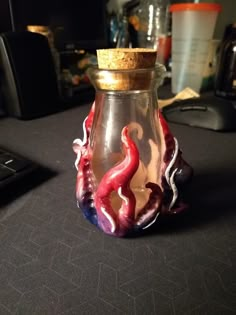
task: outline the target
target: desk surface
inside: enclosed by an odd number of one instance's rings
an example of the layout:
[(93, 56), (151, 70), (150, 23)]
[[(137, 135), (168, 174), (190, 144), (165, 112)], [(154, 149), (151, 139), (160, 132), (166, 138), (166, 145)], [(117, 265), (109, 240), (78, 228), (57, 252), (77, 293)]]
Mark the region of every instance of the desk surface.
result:
[(71, 148), (73, 139), (82, 136), (82, 122), (89, 110), (90, 106), (82, 105), (63, 112), (30, 121), (22, 121), (12, 118), (1, 118), (0, 123), (0, 145), (34, 160), (52, 172), (50, 177), (21, 194), (13, 192), (10, 199), (6, 200), (1, 195), (0, 229), (0, 314), (46, 315), (111, 314), (169, 315), (198, 314), (235, 314), (236, 310), (236, 228), (236, 208), (235, 204), (236, 192), (236, 133), (220, 133), (173, 124), (169, 125), (178, 139), (185, 159), (194, 167), (195, 175), (188, 194), (192, 206), (188, 212), (165, 222), (159, 223), (146, 235), (139, 238), (117, 239), (107, 236), (85, 220), (76, 205), (74, 193), (76, 173), (74, 166), (75, 156)]

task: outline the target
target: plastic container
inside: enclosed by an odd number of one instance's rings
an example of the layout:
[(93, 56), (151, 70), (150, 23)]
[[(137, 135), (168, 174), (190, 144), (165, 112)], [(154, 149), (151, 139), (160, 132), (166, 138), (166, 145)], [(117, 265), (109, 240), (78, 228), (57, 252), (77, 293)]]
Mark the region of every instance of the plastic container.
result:
[(219, 4), (209, 3), (181, 3), (179, 4), (174, 4), (170, 6), (170, 10), (172, 13), (172, 93), (176, 94), (184, 89), (184, 88), (189, 87), (198, 92), (200, 91), (205, 62), (207, 58), (210, 40), (212, 39), (218, 14), (221, 10), (221, 6)]

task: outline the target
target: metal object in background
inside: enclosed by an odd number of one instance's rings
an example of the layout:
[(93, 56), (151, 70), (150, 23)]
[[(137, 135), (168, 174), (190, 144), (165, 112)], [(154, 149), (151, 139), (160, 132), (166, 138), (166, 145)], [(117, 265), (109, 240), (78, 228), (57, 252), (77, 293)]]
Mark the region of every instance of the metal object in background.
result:
[(227, 26), (225, 31), (219, 56), (218, 65), (215, 81), (215, 94), (218, 96), (230, 99), (236, 99), (236, 23)]

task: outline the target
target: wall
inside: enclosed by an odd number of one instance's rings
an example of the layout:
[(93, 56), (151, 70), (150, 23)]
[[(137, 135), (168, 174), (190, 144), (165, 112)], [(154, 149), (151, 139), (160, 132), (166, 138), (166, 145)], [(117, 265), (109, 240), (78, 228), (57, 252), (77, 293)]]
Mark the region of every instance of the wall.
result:
[(0, 32), (5, 32), (11, 29), (10, 15), (9, 13), (8, 0), (0, 0)]
[(216, 26), (215, 33), (214, 37), (217, 38), (221, 39), (223, 35), (225, 27), (228, 24), (236, 22), (236, 1), (234, 0), (222, 0), (218, 1), (214, 1), (221, 4), (223, 9), (222, 8), (222, 12), (219, 15), (218, 20)]

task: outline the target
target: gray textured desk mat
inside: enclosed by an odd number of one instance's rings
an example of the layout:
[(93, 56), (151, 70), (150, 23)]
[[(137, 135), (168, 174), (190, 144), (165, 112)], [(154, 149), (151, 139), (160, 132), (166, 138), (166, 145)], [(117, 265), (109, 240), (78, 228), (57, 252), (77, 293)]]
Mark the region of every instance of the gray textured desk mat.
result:
[(235, 196), (236, 154), (235, 150), (236, 134), (217, 134), (213, 132), (175, 125), (171, 126), (180, 143), (186, 158), (195, 170), (195, 175), (189, 194), (192, 205), (190, 211), (183, 215), (166, 222), (159, 222), (149, 233), (138, 238), (116, 239), (105, 235), (85, 220), (75, 204), (74, 189), (76, 172), (73, 166), (75, 156), (71, 149), (72, 140), (81, 135), (81, 123), (88, 110), (87, 105), (33, 121), (24, 122), (8, 118), (0, 121), (0, 134), (8, 137), (0, 137), (0, 143), (28, 156), (55, 171), (57, 175), (19, 196), (10, 202), (1, 204), (0, 220), (0, 314), (45, 315), (117, 314), (200, 315), (236, 314), (236, 256), (235, 235), (236, 217)]

